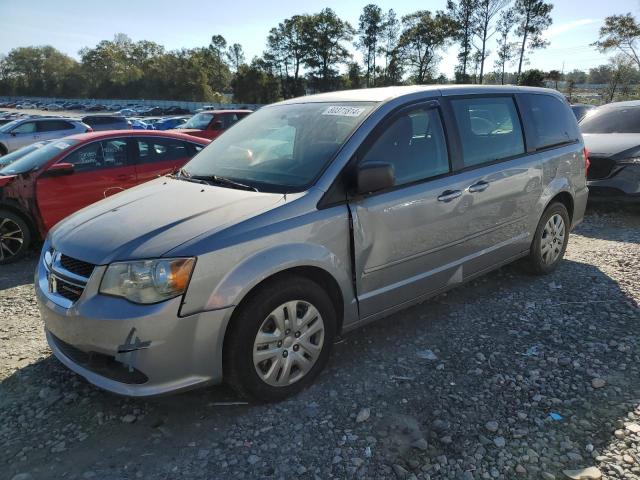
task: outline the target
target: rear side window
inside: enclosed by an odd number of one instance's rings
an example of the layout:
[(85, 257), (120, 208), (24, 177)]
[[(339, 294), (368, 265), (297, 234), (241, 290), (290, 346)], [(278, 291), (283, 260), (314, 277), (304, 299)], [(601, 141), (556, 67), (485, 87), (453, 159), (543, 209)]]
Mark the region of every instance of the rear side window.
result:
[(174, 160), (191, 158), (193, 153), (188, 143), (178, 140), (157, 138), (159, 139), (140, 139), (137, 141), (139, 154), (139, 163), (149, 163)]
[(527, 107), (530, 113), (530, 117), (533, 123), (533, 129), (535, 134), (533, 148), (540, 149), (557, 146), (575, 141), (579, 139), (579, 133), (575, 117), (569, 106), (560, 99), (550, 95), (540, 94), (525, 94)]
[(375, 142), (363, 157), (362, 162), (381, 162), (390, 163), (394, 166), (396, 179), (396, 186), (422, 180), (449, 172), (449, 161), (443, 129), (437, 109), (417, 108), (400, 114), (385, 127)]
[(511, 97), (472, 97), (474, 98), (455, 99), (451, 101), (462, 144), (464, 166), (468, 167), (516, 156), (524, 153), (524, 143), (521, 126), (514, 102)]
[(41, 121), (37, 123), (37, 128), (39, 132), (47, 132), (65, 130), (71, 130), (75, 128), (71, 123), (64, 121)]
[(127, 144), (126, 140), (120, 139), (115, 139), (99, 142), (94, 142), (79, 149), (60, 161), (74, 164), (76, 172), (80, 173), (109, 168), (120, 167), (124, 166), (128, 163)]

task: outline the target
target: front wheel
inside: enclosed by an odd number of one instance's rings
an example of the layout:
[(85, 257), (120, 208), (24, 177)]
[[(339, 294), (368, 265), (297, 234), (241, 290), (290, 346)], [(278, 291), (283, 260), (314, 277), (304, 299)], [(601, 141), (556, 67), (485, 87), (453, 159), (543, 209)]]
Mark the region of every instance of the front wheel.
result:
[(541, 218), (532, 242), (529, 255), (527, 261), (531, 271), (536, 274), (546, 274), (552, 272), (557, 266), (562, 259), (567, 247), (569, 235), (570, 221), (568, 212), (565, 206), (560, 203), (553, 203), (546, 209)]
[(305, 277), (287, 275), (257, 289), (233, 317), (224, 345), (223, 362), (225, 381), (240, 394), (259, 401), (278, 401), (295, 394), (311, 384), (326, 364), (335, 335), (336, 325), (336, 315), (331, 299), (321, 286)]
[(29, 228), (25, 221), (19, 216), (10, 211), (0, 210), (0, 265), (14, 262), (21, 258), (25, 254), (29, 247), (31, 242), (31, 236)]

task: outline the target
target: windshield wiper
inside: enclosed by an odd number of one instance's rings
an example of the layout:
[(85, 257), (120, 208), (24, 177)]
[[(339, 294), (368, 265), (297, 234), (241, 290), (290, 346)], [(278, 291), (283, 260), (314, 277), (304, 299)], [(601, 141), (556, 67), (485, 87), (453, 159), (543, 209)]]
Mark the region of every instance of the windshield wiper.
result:
[(211, 185), (211, 183), (201, 178), (193, 177), (187, 172), (182, 168), (176, 172), (170, 175), (171, 176), (177, 179), (200, 184)]
[[(256, 187), (247, 185), (228, 178), (221, 176), (213, 175), (202, 179), (211, 180), (215, 183), (228, 186), (251, 191), (260, 192)], [(203, 177), (196, 177), (201, 178)]]

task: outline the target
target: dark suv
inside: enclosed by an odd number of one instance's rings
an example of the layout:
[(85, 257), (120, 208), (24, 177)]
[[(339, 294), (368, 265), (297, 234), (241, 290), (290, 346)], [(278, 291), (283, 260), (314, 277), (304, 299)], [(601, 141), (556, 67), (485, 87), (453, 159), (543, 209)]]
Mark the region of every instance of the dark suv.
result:
[(94, 131), (117, 130), (131, 129), (131, 123), (124, 117), (120, 115), (91, 115), (83, 117), (82, 121), (91, 127)]

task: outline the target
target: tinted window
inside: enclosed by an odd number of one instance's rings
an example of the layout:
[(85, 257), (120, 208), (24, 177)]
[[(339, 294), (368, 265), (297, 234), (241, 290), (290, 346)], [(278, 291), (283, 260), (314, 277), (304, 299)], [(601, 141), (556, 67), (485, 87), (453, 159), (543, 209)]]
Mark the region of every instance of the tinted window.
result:
[(640, 133), (640, 107), (634, 106), (626, 107), (601, 107), (590, 111), (580, 123), (580, 128), (583, 133)]
[(524, 143), (520, 123), (515, 105), (511, 97), (498, 97), (486, 98), (476, 97), (478, 98), (458, 99), (452, 100), (452, 104), (461, 139), (463, 151), (464, 165), (471, 166), (506, 158), (524, 153)]
[(92, 143), (77, 150), (61, 161), (74, 164), (76, 172), (84, 172), (107, 168), (119, 167), (127, 165), (127, 145), (125, 140), (119, 139), (115, 139), (105, 141)]
[(34, 122), (25, 122), (12, 130), (13, 133), (25, 134), (28, 133), (34, 133), (36, 130), (36, 123)]
[(525, 94), (527, 106), (530, 112), (535, 134), (534, 147), (538, 149), (558, 145), (569, 142), (576, 141), (579, 137), (579, 132), (577, 128), (577, 123), (573, 114), (568, 105), (558, 98), (550, 95), (538, 94)]
[(148, 163), (174, 160), (190, 158), (192, 155), (191, 150), (186, 142), (170, 139), (161, 139), (163, 138), (153, 139), (138, 139), (139, 159), (140, 163)]
[(197, 129), (202, 130), (206, 129), (209, 124), (215, 115), (211, 113), (198, 113), (192, 117), (184, 124), (183, 124), (181, 128), (190, 129)]
[(62, 121), (57, 121), (51, 120), (53, 121), (43, 121), (37, 122), (37, 128), (39, 132), (46, 132), (64, 130), (69, 130), (74, 129), (74, 126), (68, 122)]
[(437, 109), (429, 109), (417, 108), (399, 116), (386, 126), (372, 146), (363, 157), (363, 162), (386, 162), (394, 165), (397, 186), (449, 172), (449, 163), (444, 134), (439, 115)]

